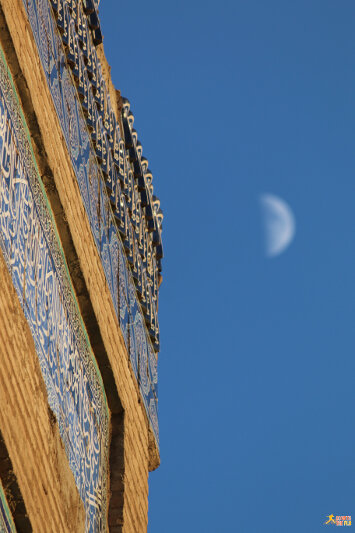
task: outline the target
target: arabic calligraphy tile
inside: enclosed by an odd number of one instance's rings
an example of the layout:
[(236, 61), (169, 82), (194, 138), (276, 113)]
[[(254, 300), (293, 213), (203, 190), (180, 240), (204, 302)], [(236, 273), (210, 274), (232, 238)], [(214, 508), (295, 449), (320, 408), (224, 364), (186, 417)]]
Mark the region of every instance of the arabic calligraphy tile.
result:
[[(101, 514), (106, 514), (106, 470), (108, 451), (108, 415), (105, 398), (93, 360), (93, 356), (82, 328), (70, 283), (54, 229), (54, 220), (49, 212), (29, 146), (29, 141), (15, 94), (8, 75), (8, 70), (1, 57), (0, 66), (0, 142), (3, 156), (0, 168), (0, 244), (18, 294), (34, 340), (44, 381), (47, 389), (49, 405), (55, 414), (77, 485), (87, 511), (87, 531), (98, 531), (98, 524), (103, 524)], [(20, 154), (18, 162), (10, 155), (16, 151)], [(97, 493), (104, 494), (99, 503), (95, 500)], [(5, 114), (7, 128), (1, 128)], [(84, 454), (86, 461), (80, 461), (80, 454)]]

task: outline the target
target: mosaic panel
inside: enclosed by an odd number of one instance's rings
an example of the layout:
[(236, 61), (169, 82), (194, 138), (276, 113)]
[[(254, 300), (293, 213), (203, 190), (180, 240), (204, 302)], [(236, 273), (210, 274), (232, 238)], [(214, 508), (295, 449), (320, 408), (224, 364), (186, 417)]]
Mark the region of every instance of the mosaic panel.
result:
[(159, 348), (159, 330), (157, 314), (158, 282), (162, 256), (161, 235), (161, 224), (162, 218), (159, 201), (154, 197), (148, 163), (141, 155), (141, 148), (138, 142), (128, 101), (124, 101), (122, 120), (124, 127), (123, 133), (113, 113), (95, 47), (96, 34), (91, 17), (93, 13), (98, 13), (97, 5), (89, 7), (87, 0), (23, 0), (38, 49), (44, 71), (62, 129), (96, 245), (98, 250), (129, 355), (153, 432), (158, 444), (157, 391), (157, 352)]
[(84, 327), (74, 294), (53, 216), (48, 203), (31, 148), (30, 139), (8, 68), (1, 51), (0, 64), (0, 246), (33, 337), (48, 395), (48, 402), (58, 421), (59, 429), (72, 472), (86, 511), (86, 532), (106, 531), (109, 416), (103, 384)]
[(0, 482), (0, 533), (16, 533), (16, 528), (12, 518), (11, 512), (10, 512), (5, 493), (2, 486), (1, 481)]

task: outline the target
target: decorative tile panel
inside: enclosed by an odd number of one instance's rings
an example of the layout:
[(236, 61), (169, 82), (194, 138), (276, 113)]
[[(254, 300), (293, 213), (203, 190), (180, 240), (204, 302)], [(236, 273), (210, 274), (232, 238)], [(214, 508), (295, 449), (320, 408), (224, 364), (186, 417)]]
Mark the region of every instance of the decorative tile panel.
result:
[(106, 531), (109, 428), (109, 414), (102, 380), (83, 325), (54, 220), (41, 180), (32, 150), (28, 132), (8, 67), (1, 50), (0, 57), (0, 246), (33, 337), (48, 395), (48, 402), (57, 419), (60, 433), (74, 478), (86, 511), (86, 532)]
[(11, 514), (3, 487), (0, 480), (0, 533), (16, 533), (16, 528), (12, 518)]
[[(147, 160), (142, 157), (142, 150), (133, 126), (133, 118), (128, 100), (124, 100), (121, 119), (117, 120), (113, 111), (95, 46), (100, 41), (97, 31), (99, 27), (92, 17), (93, 13), (98, 14), (98, 2), (86, 0), (23, 0), (37, 45), (43, 68), (67, 146), (97, 249), (99, 253), (113, 302), (150, 424), (158, 445), (157, 392), (157, 353), (159, 349), (159, 329), (157, 311), (162, 252), (161, 236), (162, 218), (159, 201), (153, 194), (152, 179)], [(119, 125), (122, 120), (123, 131)]]

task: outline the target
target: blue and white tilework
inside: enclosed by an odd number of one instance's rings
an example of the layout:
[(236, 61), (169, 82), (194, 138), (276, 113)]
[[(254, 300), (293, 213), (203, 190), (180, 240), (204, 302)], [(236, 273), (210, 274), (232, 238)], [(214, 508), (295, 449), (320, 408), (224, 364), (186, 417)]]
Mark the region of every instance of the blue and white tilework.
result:
[[(162, 254), (161, 237), (161, 213), (158, 202), (152, 195), (152, 187), (149, 171), (145, 167), (135, 132), (132, 128), (133, 121), (127, 101), (124, 105), (122, 120), (125, 126), (126, 148), (123, 141), (123, 134), (111, 108), (110, 101), (95, 48), (95, 35), (89, 27), (88, 16), (84, 15), (88, 0), (23, 0), (49, 88), (68, 149), (92, 232), (102, 263), (114, 306), (155, 439), (159, 443), (157, 408), (157, 352), (159, 348), (159, 329), (157, 316), (158, 276)], [(139, 183), (133, 171), (133, 159), (142, 171), (142, 179)]]
[(12, 80), (2, 51), (0, 61), (0, 246), (33, 337), (48, 395), (48, 402), (58, 421), (59, 429), (72, 472), (86, 511), (86, 532), (106, 531), (107, 483), (109, 440), (109, 415), (103, 383), (92, 352), (76, 301), (54, 219), (48, 203), (31, 147), (29, 135)]
[(9, 509), (8, 504), (2, 485), (0, 480), (0, 533), (16, 533), (16, 528), (12, 518), (11, 513)]

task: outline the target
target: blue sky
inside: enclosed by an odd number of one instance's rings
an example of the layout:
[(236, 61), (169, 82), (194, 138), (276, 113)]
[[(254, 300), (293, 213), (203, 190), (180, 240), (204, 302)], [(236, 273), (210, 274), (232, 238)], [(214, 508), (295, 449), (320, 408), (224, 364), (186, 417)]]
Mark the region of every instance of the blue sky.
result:
[[(327, 514), (352, 515), (355, 523), (354, 330), (355, 189), (354, 172), (355, 74), (354, 1), (288, 1), (181, 1), (173, 4), (158, 0), (129, 2), (101, 0), (100, 12), (106, 54), (112, 67), (113, 82), (131, 102), (138, 134), (154, 175), (154, 185), (164, 212), (164, 279), (160, 295), (161, 353), (159, 363), (159, 406), (162, 466), (150, 475), (149, 533), (300, 533), (311, 533), (332, 527), (323, 525)], [(281, 256), (265, 258), (259, 196), (270, 192), (284, 199), (294, 211), (297, 227), (295, 239)]]

